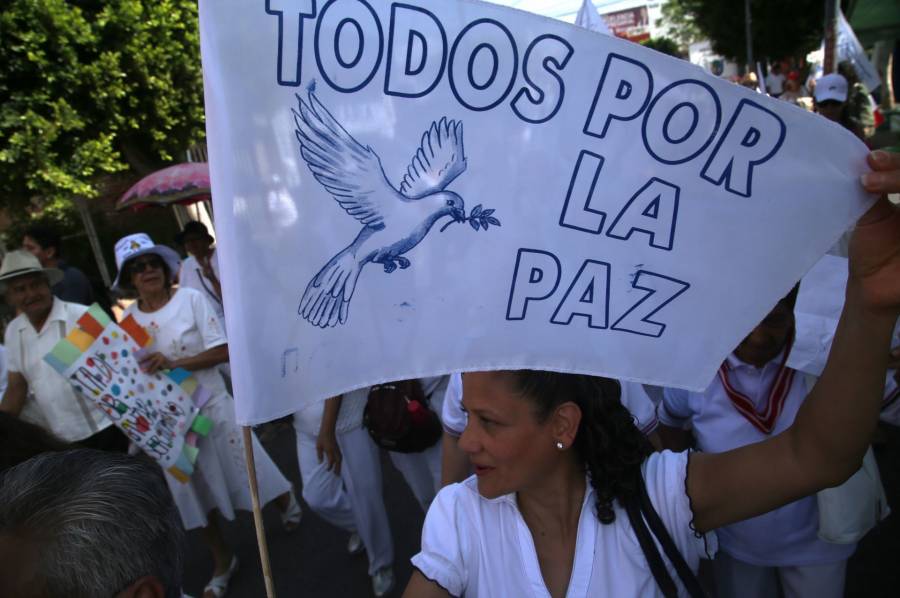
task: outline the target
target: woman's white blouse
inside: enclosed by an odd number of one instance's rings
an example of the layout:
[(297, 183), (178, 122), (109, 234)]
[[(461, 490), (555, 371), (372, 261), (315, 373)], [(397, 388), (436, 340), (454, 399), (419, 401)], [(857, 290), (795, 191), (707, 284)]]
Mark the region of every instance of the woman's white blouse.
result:
[[(543, 580), (532, 536), (519, 511), (514, 494), (492, 499), (483, 498), (477, 491), (477, 480), (474, 476), (461, 483), (448, 486), (441, 490), (429, 509), (422, 533), (422, 551), (411, 559), (413, 564), (427, 578), (437, 583), (454, 596), (469, 598), (493, 598), (506, 596), (542, 598), (550, 597)], [(603, 597), (622, 598), (663, 596), (653, 577), (623, 508), (616, 503), (614, 524), (604, 525), (596, 518), (594, 493), (588, 483), (578, 527), (575, 556), (566, 597)], [(698, 535), (691, 528), (692, 514), (685, 487), (687, 454), (666, 451), (649, 456), (643, 467), (648, 494), (660, 517), (689, 566), (696, 572), (701, 557), (711, 558), (717, 548), (715, 534)], [(670, 563), (666, 560), (671, 577), (683, 592), (683, 587)]]

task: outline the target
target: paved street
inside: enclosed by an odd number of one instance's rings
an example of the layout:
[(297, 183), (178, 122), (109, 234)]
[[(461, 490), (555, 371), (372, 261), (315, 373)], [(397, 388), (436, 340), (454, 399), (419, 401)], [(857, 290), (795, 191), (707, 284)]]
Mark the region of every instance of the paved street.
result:
[[(336, 598), (372, 596), (365, 555), (349, 556), (345, 550), (347, 537), (306, 509), (301, 527), (289, 535), (281, 529), (277, 510), (271, 505), (264, 510), (277, 597)], [(896, 563), (900, 550), (900, 516), (892, 515), (863, 541), (857, 553), (850, 562), (846, 597), (851, 598), (894, 598), (900, 585), (900, 566)], [(387, 459), (383, 459), (385, 500), (394, 533), (397, 588), (391, 596), (399, 596), (412, 570), (408, 560), (418, 548), (419, 532), (424, 516), (404, 481)], [(236, 550), (241, 563), (228, 594), (228, 598), (263, 598), (265, 591), (256, 546), (252, 518), (248, 513), (241, 513), (236, 521), (227, 525), (227, 536)], [(298, 489), (300, 484), (294, 445), (294, 434), (291, 426), (279, 422), (266, 427), (262, 437), (273, 458)], [(886, 443), (876, 449), (889, 499), (900, 510), (900, 429), (892, 428), (885, 431)], [(196, 531), (189, 535), (189, 542), (185, 590), (196, 598), (210, 575), (212, 563)]]

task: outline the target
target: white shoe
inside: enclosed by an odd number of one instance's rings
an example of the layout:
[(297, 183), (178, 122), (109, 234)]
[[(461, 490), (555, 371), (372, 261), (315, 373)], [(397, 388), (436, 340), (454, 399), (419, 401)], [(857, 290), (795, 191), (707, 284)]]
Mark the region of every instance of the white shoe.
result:
[(383, 597), (393, 589), (394, 585), (394, 575), (391, 567), (385, 567), (378, 570), (372, 577), (372, 586), (374, 595), (379, 598)]
[(230, 581), (238, 566), (238, 558), (233, 554), (231, 562), (226, 572), (218, 576), (214, 576), (205, 587), (202, 594), (212, 593), (216, 598), (224, 597), (227, 592), (229, 587)]
[(292, 489), (289, 494), (289, 503), (287, 509), (281, 513), (281, 519), (284, 530), (290, 532), (295, 530), (298, 528), (302, 518), (302, 510)]
[(355, 555), (363, 552), (364, 548), (362, 541), (360, 537), (357, 533), (352, 533), (348, 540), (347, 547), (347, 552), (351, 555)]

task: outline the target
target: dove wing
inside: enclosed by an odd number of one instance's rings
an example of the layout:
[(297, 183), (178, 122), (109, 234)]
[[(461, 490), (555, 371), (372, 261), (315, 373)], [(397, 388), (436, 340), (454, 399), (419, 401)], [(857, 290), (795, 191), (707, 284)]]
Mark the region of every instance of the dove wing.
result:
[(466, 169), (466, 161), (463, 142), (463, 126), (461, 121), (448, 120), (444, 117), (438, 122), (433, 122), (431, 126), (423, 135), (420, 147), (414, 156), (400, 185), (400, 193), (411, 199), (416, 199), (442, 190)]
[(396, 197), (396, 192), (385, 177), (379, 158), (368, 146), (364, 147), (348, 133), (319, 101), (314, 92), (310, 90), (307, 103), (298, 95), (298, 110), (293, 110), (297, 138), (301, 146), (300, 152), (317, 181), (322, 184), (346, 212), (364, 224), (377, 228), (382, 225), (386, 199)]

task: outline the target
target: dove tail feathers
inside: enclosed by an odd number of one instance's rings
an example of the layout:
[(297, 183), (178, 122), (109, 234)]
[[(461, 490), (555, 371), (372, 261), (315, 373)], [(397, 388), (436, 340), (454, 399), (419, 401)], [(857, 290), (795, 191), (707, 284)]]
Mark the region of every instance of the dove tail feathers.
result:
[(331, 327), (345, 323), (348, 316), (349, 304), (358, 278), (361, 271), (361, 267), (351, 249), (347, 248), (329, 261), (309, 283), (302, 297), (298, 310), (299, 315), (314, 325), (323, 328)]

